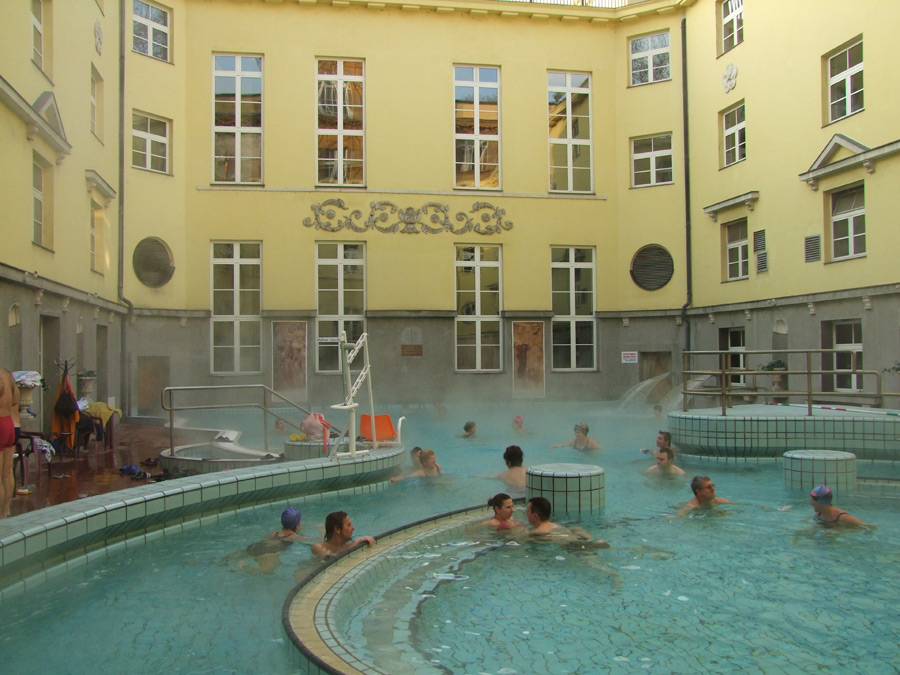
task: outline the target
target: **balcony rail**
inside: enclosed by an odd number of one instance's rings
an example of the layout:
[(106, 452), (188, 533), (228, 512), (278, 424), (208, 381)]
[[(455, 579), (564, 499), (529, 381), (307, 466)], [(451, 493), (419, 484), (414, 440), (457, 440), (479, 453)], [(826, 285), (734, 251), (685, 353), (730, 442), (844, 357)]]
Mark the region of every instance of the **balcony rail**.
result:
[[(862, 352), (845, 349), (786, 349), (782, 350), (708, 351), (686, 351), (682, 353), (683, 394), (683, 412), (689, 410), (689, 397), (712, 396), (719, 398), (723, 417), (734, 398), (762, 396), (767, 403), (771, 399), (775, 402), (803, 401), (807, 407), (807, 414), (811, 416), (814, 400), (861, 400), (882, 407), (885, 397), (900, 397), (900, 392), (883, 392), (881, 371), (860, 368)], [(803, 381), (803, 388), (792, 389), (780, 386), (778, 380), (790, 383), (790, 376)], [(752, 358), (770, 362), (765, 368), (758, 366), (756, 370), (745, 366)], [(850, 368), (835, 368), (838, 355), (846, 355)], [(772, 387), (756, 386), (762, 376), (769, 376), (773, 382)], [(771, 361), (782, 360), (787, 367), (771, 368)], [(703, 380), (701, 387), (690, 388), (690, 384)], [(839, 382), (852, 384), (850, 388), (837, 386)], [(711, 378), (714, 384), (707, 384)]]
[(588, 7), (602, 9), (615, 9), (650, 1), (648, 0), (498, 0), (502, 2), (514, 2), (534, 4), (544, 4), (566, 6), (573, 6)]

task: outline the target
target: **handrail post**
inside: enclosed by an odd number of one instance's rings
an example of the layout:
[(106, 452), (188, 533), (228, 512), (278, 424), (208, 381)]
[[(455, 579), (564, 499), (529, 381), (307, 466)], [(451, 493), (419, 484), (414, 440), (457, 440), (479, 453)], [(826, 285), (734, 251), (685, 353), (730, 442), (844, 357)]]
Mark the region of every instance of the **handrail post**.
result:
[(720, 353), (720, 385), (721, 399), (722, 415), (724, 418), (727, 414), (726, 409), (727, 400), (726, 385), (726, 377), (725, 373), (727, 357), (725, 353)]
[(269, 454), (268, 429), (268, 425), (269, 413), (268, 409), (266, 389), (264, 385), (261, 385), (262, 398), (263, 418), (264, 446), (266, 454)]
[(807, 349), (806, 356), (807, 402), (808, 416), (812, 416), (812, 362), (812, 352)]
[(163, 392), (164, 395), (168, 394), (169, 424), (170, 453), (174, 460), (174, 408), (172, 401), (173, 394), (171, 389), (167, 388)]
[(687, 389), (688, 381), (686, 378), (686, 373), (689, 372), (689, 366), (690, 354), (687, 352), (682, 352), (682, 378), (683, 382), (682, 387), (682, 394), (683, 412), (687, 412), (688, 406), (687, 407), (688, 387)]

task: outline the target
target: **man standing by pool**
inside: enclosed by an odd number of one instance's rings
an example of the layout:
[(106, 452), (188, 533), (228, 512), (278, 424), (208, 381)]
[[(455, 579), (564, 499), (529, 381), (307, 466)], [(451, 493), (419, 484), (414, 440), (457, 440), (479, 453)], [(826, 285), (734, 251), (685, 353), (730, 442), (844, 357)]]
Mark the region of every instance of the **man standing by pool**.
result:
[(707, 510), (718, 504), (726, 504), (735, 503), (724, 498), (715, 496), (715, 486), (708, 476), (697, 475), (692, 478), (690, 485), (695, 496), (681, 508), (676, 517), (683, 516), (688, 512), (695, 509), (702, 509)]
[(654, 453), (657, 458), (657, 463), (646, 470), (647, 473), (663, 476), (667, 476), (684, 475), (685, 471), (674, 465), (674, 453), (671, 448), (665, 447)]
[(324, 541), (313, 545), (311, 549), (313, 554), (323, 556), (334, 556), (343, 551), (351, 549), (363, 543), (373, 546), (376, 542), (372, 536), (364, 536), (354, 540), (352, 539), (355, 528), (346, 512), (339, 511), (328, 514), (325, 521), (325, 537)]
[(13, 473), (13, 463), (14, 447), (19, 436), (20, 424), (18, 411), (19, 399), (18, 389), (11, 373), (4, 368), (0, 368), (0, 518), (7, 518), (10, 513), (10, 504), (15, 488), (15, 481)]

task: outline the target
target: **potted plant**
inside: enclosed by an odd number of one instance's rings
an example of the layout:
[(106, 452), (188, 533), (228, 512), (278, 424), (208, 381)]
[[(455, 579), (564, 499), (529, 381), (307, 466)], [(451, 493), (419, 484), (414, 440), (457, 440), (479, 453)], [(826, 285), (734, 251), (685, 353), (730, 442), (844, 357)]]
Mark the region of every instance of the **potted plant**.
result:
[(88, 370), (84, 369), (77, 372), (77, 385), (79, 398), (86, 398), (91, 399), (94, 394), (94, 388), (96, 380), (96, 372), (93, 370)]
[(787, 364), (783, 359), (775, 358), (767, 362), (758, 365), (756, 369), (771, 372), (772, 386), (772, 390), (785, 390), (785, 374), (779, 371), (787, 371)]
[(46, 391), (47, 387), (46, 382), (39, 372), (35, 371), (18, 371), (13, 374), (19, 393), (19, 407), (20, 413), (26, 413), (32, 404), (35, 390), (39, 388)]

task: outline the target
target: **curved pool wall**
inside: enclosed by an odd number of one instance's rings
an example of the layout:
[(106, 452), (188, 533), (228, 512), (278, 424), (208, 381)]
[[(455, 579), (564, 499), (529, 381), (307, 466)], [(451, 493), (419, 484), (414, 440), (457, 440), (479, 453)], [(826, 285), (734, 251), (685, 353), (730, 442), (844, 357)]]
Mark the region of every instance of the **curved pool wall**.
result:
[(338, 460), (323, 459), (281, 463), (140, 485), (126, 490), (94, 496), (34, 511), (0, 521), (0, 598), (5, 600), (41, 583), (50, 576), (64, 573), (68, 567), (81, 565), (95, 556), (100, 556), (134, 538), (144, 536), (148, 538), (162, 534), (169, 528), (181, 529), (185, 522), (215, 516), (220, 512), (296, 496), (377, 484), (394, 474), (406, 459), (404, 450), (398, 447), (371, 451), (368, 455)]
[(806, 405), (745, 405), (728, 409), (728, 416), (721, 416), (721, 408), (670, 412), (668, 416), (668, 428), (673, 437), (672, 441), (680, 454), (722, 461), (780, 460), (785, 452), (793, 450), (821, 449), (851, 452), (860, 460), (884, 462), (900, 462), (900, 417), (895, 413), (863, 409), (814, 407), (812, 416), (808, 415)]
[[(493, 509), (479, 506), (450, 512), (396, 529), (378, 536), (376, 548), (365, 546), (346, 552), (323, 564), (304, 579), (291, 591), (284, 604), (282, 618), (286, 633), (296, 649), (295, 665), (301, 673), (338, 675), (391, 674), (393, 669), (378, 666), (363, 659), (343, 640), (348, 616), (355, 610), (370, 588), (403, 564), (402, 553), (425, 540), (433, 545), (457, 540), (461, 531), (493, 516)], [(404, 645), (408, 640), (418, 595), (412, 594), (411, 606), (392, 620), (393, 645)], [(440, 574), (435, 574), (432, 587), (443, 580)], [(516, 499), (520, 506), (524, 499)], [(397, 659), (402, 659), (399, 648)]]

